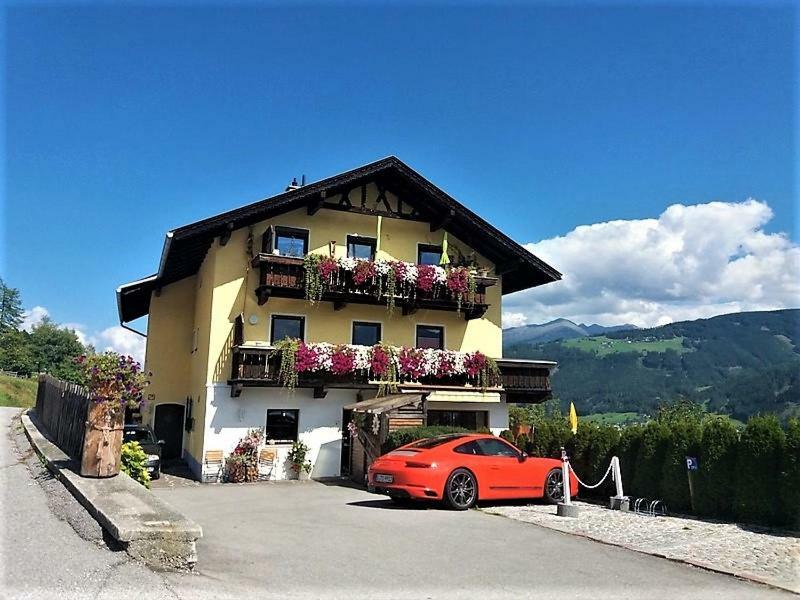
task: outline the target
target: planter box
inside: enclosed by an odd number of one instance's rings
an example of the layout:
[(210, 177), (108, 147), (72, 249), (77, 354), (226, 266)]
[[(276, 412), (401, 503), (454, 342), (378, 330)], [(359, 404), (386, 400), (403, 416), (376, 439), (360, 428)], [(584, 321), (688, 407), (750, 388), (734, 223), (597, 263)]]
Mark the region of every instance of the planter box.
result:
[(123, 436), (124, 411), (117, 405), (106, 403), (90, 402), (88, 407), (84, 442), (82, 450), (80, 476), (104, 478), (116, 476), (120, 473), (121, 459), (121, 448)]

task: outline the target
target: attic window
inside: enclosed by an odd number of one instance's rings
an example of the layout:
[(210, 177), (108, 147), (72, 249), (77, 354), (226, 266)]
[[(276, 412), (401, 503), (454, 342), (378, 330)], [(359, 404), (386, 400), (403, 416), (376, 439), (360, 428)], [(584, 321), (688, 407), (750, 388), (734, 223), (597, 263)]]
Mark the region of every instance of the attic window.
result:
[(302, 258), (308, 253), (308, 240), (309, 234), (308, 230), (286, 227), (275, 227), (274, 247), (273, 252), (282, 256)]
[(376, 239), (374, 238), (364, 237), (356, 235), (347, 235), (347, 256), (351, 258), (370, 260), (374, 260), (376, 252)]
[(422, 244), (418, 244), (418, 252), (417, 263), (424, 265), (439, 265), (442, 257), (442, 247), (438, 245)]

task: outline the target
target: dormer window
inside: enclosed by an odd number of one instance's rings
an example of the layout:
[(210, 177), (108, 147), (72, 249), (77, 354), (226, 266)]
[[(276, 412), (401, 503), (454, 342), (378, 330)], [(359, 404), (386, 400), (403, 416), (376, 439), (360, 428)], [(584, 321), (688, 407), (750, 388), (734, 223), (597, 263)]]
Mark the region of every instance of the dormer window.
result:
[(417, 263), (424, 265), (439, 265), (442, 257), (442, 246), (426, 244), (418, 244), (418, 252)]
[(347, 256), (351, 258), (370, 260), (374, 260), (376, 252), (376, 239), (372, 238), (355, 235), (347, 235)]
[(281, 226), (274, 227), (274, 243), (271, 249), (272, 253), (289, 257), (303, 258), (308, 253), (309, 234), (308, 230)]

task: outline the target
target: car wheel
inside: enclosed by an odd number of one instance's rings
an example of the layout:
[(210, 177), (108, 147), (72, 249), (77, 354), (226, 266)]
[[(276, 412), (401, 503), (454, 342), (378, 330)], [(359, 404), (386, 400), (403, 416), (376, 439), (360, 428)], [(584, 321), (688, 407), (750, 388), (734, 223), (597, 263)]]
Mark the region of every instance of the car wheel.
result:
[(473, 474), (466, 469), (460, 468), (452, 472), (445, 485), (444, 497), (447, 505), (451, 508), (457, 510), (466, 510), (472, 507), (475, 503), (477, 499), (477, 483)]
[(558, 468), (554, 468), (547, 474), (544, 485), (544, 497), (550, 504), (556, 504), (562, 501), (564, 497), (563, 474), (562, 470)]

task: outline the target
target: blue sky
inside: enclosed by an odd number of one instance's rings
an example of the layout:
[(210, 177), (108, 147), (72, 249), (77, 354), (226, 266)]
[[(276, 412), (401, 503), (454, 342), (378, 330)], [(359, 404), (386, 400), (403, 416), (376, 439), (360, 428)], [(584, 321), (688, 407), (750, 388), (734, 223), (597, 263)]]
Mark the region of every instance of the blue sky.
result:
[(523, 244), (564, 236), (578, 226), (619, 219), (634, 222), (659, 218), (668, 206), (743, 201), (752, 196), (770, 208), (767, 217), (755, 217), (757, 231), (768, 236), (783, 232), (796, 242), (796, 13), (790, 5), (667, 5), (477, 6), (459, 10), (451, 6), (337, 5), (186, 6), (178, 8), (86, 6), (7, 8), (5, 14), (5, 187), (2, 277), (22, 290), (25, 306), (43, 306), (60, 322), (79, 323), (94, 332), (116, 324), (115, 286), (155, 271), (166, 230), (278, 192), (297, 174), (315, 180), (394, 153)]

